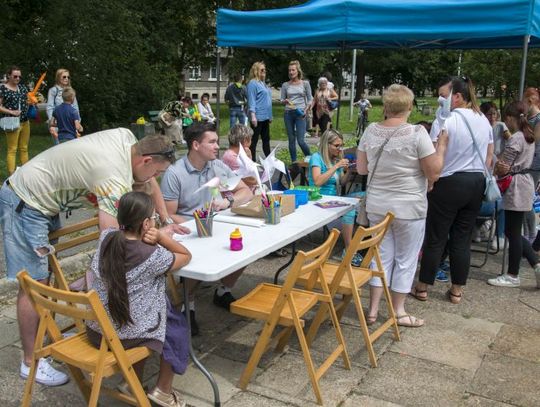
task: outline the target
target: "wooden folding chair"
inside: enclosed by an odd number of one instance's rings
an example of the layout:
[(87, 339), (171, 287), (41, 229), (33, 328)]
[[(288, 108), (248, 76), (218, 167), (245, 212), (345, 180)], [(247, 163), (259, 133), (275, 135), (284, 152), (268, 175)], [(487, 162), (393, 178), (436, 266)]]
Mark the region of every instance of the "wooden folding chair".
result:
[[(147, 347), (138, 347), (127, 350), (124, 349), (116, 333), (96, 292), (76, 293), (47, 286), (32, 279), (24, 269), (17, 275), (20, 285), (28, 296), (40, 318), (29, 376), (26, 383), (21, 406), (30, 406), (37, 365), (40, 358), (50, 356), (67, 364), (74, 379), (79, 387), (89, 406), (96, 406), (101, 389), (107, 394), (119, 400), (134, 405), (151, 407), (140, 382), (135, 373), (132, 365), (150, 356), (151, 352)], [(85, 332), (80, 332), (67, 338), (63, 337), (52, 313), (68, 316), (76, 320), (97, 321), (103, 333), (100, 349), (96, 349), (89, 341)], [(120, 372), (128, 383), (133, 397), (108, 388), (102, 387), (102, 379)], [(47, 345), (43, 345), (46, 333), (51, 342)], [(89, 372), (90, 381), (85, 378), (82, 371)]]
[[(322, 404), (322, 397), (318, 381), (338, 357), (342, 356), (345, 368), (350, 369), (351, 365), (344, 340), (333, 304), (330, 290), (322, 275), (322, 266), (329, 256), (339, 236), (339, 231), (334, 229), (326, 241), (320, 246), (308, 252), (299, 251), (282, 286), (264, 283), (259, 285), (245, 296), (231, 304), (231, 312), (249, 318), (265, 321), (264, 327), (261, 333), (239, 382), (239, 387), (245, 390), (254, 371), (264, 352), (276, 343), (276, 351), (282, 351), (295, 329), (303, 353), (305, 362), (318, 404)], [(305, 323), (302, 317), (319, 303), (330, 314), (338, 344), (335, 349), (319, 368), (315, 369), (303, 328)], [(320, 277), (322, 293), (295, 289), (294, 286), (299, 276), (313, 273)], [(272, 340), (272, 334), (277, 325), (285, 326)]]
[[(380, 257), (379, 247), (388, 228), (394, 217), (393, 213), (388, 213), (384, 219), (377, 225), (367, 228), (359, 227), (354, 235), (341, 263), (327, 262), (323, 265), (322, 279), (314, 275), (308, 276), (302, 276), (298, 278), (298, 284), (309, 290), (316, 288), (321, 289), (328, 284), (333, 298), (338, 294), (342, 295), (341, 301), (335, 306), (339, 321), (341, 319), (346, 307), (353, 300), (372, 367), (377, 367), (377, 359), (372, 345), (388, 328), (393, 327), (395, 340), (400, 340), (400, 334), (384, 272)], [(373, 277), (381, 278), (384, 293), (387, 305), (389, 318), (371, 334), (367, 325), (360, 298), (361, 288)], [(307, 336), (308, 344), (312, 341), (321, 325), (327, 317), (326, 310), (320, 308), (315, 316)], [(368, 249), (359, 268), (351, 265), (351, 261), (356, 251)], [(375, 268), (371, 268), (371, 264), (374, 259)]]
[[(91, 241), (98, 240), (101, 232), (98, 230), (99, 222), (97, 216), (96, 217), (63, 227), (49, 234), (49, 241), (54, 242), (55, 253), (49, 256), (49, 264), (52, 278), (50, 282), (53, 287), (65, 290), (71, 290), (68, 282), (63, 272), (58, 259), (57, 254), (63, 251), (82, 245)], [(171, 301), (173, 305), (178, 305), (181, 301), (179, 294), (179, 288), (172, 275), (168, 272), (168, 283), (171, 294)]]
[(71, 225), (65, 226), (49, 234), (49, 241), (54, 242), (55, 253), (49, 256), (49, 265), (51, 272), (51, 279), (50, 283), (53, 287), (65, 290), (70, 290), (68, 282), (63, 272), (57, 256), (61, 252), (84, 244), (93, 241), (97, 241), (100, 235), (98, 228), (98, 218), (94, 217)]

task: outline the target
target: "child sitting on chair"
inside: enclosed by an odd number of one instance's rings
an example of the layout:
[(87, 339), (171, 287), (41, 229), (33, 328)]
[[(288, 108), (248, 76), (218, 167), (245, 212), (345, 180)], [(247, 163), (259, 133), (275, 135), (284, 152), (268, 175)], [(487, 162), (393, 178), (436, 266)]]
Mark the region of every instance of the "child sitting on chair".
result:
[[(93, 276), (92, 288), (97, 292), (125, 349), (144, 346), (161, 354), (161, 363), (156, 387), (148, 393), (148, 398), (160, 406), (186, 406), (178, 392), (172, 389), (173, 373), (183, 374), (188, 362), (188, 339), (187, 324), (182, 314), (175, 312), (169, 303), (166, 294), (166, 272), (177, 270), (190, 262), (192, 256), (186, 248), (155, 228), (156, 213), (150, 195), (140, 192), (128, 192), (119, 201), (118, 216), (119, 230), (111, 228), (104, 230), (101, 234), (97, 250), (91, 265), (91, 272)], [(95, 321), (88, 321), (87, 334), (90, 342), (99, 349), (102, 336), (100, 329)], [(133, 365), (138, 377), (142, 382), (145, 359)], [(118, 387), (123, 392), (129, 392), (128, 385), (124, 383)]]

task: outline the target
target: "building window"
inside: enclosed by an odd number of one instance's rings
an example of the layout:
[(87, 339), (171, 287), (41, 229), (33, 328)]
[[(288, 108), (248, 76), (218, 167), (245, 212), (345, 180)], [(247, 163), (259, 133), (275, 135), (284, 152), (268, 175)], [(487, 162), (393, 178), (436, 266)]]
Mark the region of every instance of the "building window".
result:
[(194, 100), (200, 99), (199, 98), (199, 97), (198, 93), (194, 93), (191, 95), (191, 99)]
[(212, 99), (217, 99), (217, 93), (212, 93), (211, 96)]
[(201, 70), (200, 66), (196, 66), (198, 67), (191, 67), (189, 70), (189, 80), (200, 80), (201, 78)]
[[(216, 81), (217, 79), (217, 67), (211, 67), (209, 71), (209, 76), (208, 80), (212, 81)], [(222, 80), (222, 76), (220, 71), (220, 81)]]

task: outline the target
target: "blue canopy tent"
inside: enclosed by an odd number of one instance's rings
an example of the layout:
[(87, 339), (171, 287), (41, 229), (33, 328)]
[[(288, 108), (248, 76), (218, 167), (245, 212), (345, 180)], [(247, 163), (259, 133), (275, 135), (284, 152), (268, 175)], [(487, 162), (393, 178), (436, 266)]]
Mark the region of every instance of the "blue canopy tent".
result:
[(302, 5), (281, 9), (250, 11), (219, 9), (217, 15), (217, 44), (222, 47), (243, 47), (298, 50), (398, 48), (433, 49), (486, 49), (523, 48), (523, 54), (520, 79), (520, 99), (524, 89), (527, 50), (529, 46), (540, 47), (540, 0), (312, 0)]

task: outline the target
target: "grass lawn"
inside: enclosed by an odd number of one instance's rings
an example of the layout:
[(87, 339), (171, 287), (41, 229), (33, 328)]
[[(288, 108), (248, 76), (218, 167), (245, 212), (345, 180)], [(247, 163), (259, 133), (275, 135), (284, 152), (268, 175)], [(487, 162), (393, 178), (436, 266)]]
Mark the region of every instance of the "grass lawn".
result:
[[(50, 147), (53, 146), (53, 143), (44, 120), (45, 112), (40, 112), (42, 118), (40, 123), (31, 122), (31, 134), (29, 146), (29, 156), (31, 158)], [(284, 106), (280, 104), (275, 104), (273, 108), (274, 119), (271, 124), (270, 131), (272, 140), (284, 140), (283, 147), (278, 153), (278, 157), (289, 164), (290, 160), (286, 143), (287, 136), (283, 119)], [(349, 104), (344, 102), (340, 114), (340, 129), (343, 134), (352, 134), (355, 128), (358, 111), (357, 107), (354, 110), (354, 116), (352, 121), (349, 121)], [(227, 104), (220, 105), (220, 136), (225, 136), (229, 130), (229, 113)], [(6, 137), (0, 137), (0, 176), (1, 180), (5, 179), (7, 175), (6, 162)], [(371, 101), (373, 107), (369, 114), (370, 122), (382, 120), (382, 103), (380, 98)], [(433, 117), (423, 115), (415, 109), (414, 109), (410, 117), (409, 122), (413, 123), (422, 120), (432, 121)], [(346, 139), (346, 147), (353, 147), (356, 141), (351, 137)], [(435, 107), (437, 103), (435, 98), (426, 99), (431, 106)], [(298, 147), (298, 155), (299, 159), (303, 159), (303, 155)], [(336, 111), (333, 121), (336, 121), (337, 113)], [(125, 123), (124, 126), (129, 127), (129, 123)], [(317, 148), (312, 145), (313, 152)]]

